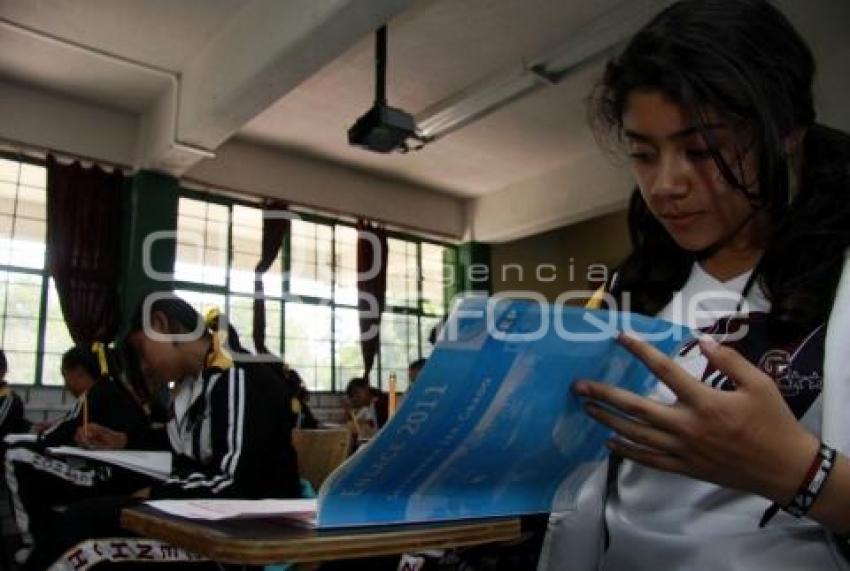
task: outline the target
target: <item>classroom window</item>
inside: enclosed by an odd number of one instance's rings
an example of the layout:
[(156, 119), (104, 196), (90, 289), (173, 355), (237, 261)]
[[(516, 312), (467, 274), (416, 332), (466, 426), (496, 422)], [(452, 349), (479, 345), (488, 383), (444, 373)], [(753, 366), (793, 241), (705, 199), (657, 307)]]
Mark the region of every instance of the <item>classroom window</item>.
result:
[(62, 314), (57, 292), (52, 278), (49, 279), (44, 344), (44, 349), (42, 373), (42, 384), (47, 385), (63, 385), (63, 380), (60, 370), (62, 354), (74, 344), (69, 333)]
[(307, 385), (314, 390), (332, 390), (332, 310), (329, 306), (291, 302), (286, 304), (285, 317), (285, 357), (288, 364), (299, 372)]
[(178, 207), (178, 236), (175, 269), (175, 279), (180, 281), (195, 282), (202, 284), (224, 286), (226, 282), (229, 212), (228, 206), (181, 198)]
[(61, 354), (73, 344), (63, 319), (52, 280), (48, 278), (45, 259), (46, 245), (46, 169), (41, 165), (8, 158), (0, 158), (0, 346), (5, 351), (9, 364), (8, 381), (18, 384), (62, 384), (59, 363)]
[(312, 223), (300, 220), (293, 220), (291, 227), (291, 249), (290, 290), (292, 294), (327, 299), (331, 295), (333, 267), (332, 260), (332, 251), (333, 229), (332, 225)]
[(418, 300), (417, 283), (417, 265), (416, 242), (397, 239), (388, 239), (388, 246), (389, 250), (388, 259), (386, 300), (388, 306), (411, 308), (415, 308)]
[[(310, 390), (342, 391), (350, 378), (363, 374), (357, 305), (356, 261), (357, 231), (353, 224), (307, 215), (291, 222), (290, 233), (282, 245), (280, 255), (263, 279), (266, 302), (266, 346), (299, 372)], [(190, 193), (180, 198), (175, 272), (178, 293), (203, 312), (214, 306), (226, 310), (244, 346), (252, 351), (254, 270), (262, 251), (262, 210), (248, 204)], [(397, 235), (389, 238), (387, 305), (383, 318), (381, 350), (373, 368), (372, 382), (385, 388), (390, 371), (397, 375), (399, 391), (407, 387), (407, 363), (430, 353), (427, 335), (448, 308), (447, 283), (454, 247)]]

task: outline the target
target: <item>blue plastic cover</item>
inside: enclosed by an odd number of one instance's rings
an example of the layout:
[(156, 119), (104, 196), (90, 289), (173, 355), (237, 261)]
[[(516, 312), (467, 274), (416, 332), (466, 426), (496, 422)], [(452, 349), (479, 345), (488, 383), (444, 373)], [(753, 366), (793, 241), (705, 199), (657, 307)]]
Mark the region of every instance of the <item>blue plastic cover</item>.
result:
[(568, 510), (582, 481), (608, 454), (604, 444), (611, 432), (587, 416), (580, 401), (569, 389), (576, 379), (595, 379), (645, 395), (657, 382), (647, 368), (614, 340), (620, 330), (649, 341), (666, 354), (672, 354), (692, 337), (687, 328), (635, 314), (549, 305), (527, 300), (469, 297), (457, 304), (442, 332), (438, 344), (398, 412), (370, 443), (362, 448), (331, 476), (320, 491), (318, 527), (332, 527), (439, 521), (549, 512), (557, 495), (557, 508)]

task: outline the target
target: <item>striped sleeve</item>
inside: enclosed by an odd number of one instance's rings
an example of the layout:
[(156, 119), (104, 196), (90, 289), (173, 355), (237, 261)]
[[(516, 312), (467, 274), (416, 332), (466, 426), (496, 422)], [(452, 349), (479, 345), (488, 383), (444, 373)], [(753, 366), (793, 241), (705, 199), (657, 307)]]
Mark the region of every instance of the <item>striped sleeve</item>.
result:
[(151, 490), (151, 497), (171, 498), (192, 497), (238, 496), (238, 481), (241, 475), (245, 450), (251, 446), (245, 440), (246, 410), (245, 374), (242, 369), (232, 368), (225, 372), (212, 384), (208, 398), (208, 430), (202, 426), (192, 432), (192, 450), (209, 452), (209, 461), (203, 462), (184, 456), (176, 456), (174, 476)]
[(0, 431), (4, 425), (9, 417), (9, 414), (12, 408), (13, 401), (13, 397), (11, 393), (1, 398), (0, 400)]
[(81, 400), (76, 400), (74, 406), (59, 420), (46, 430), (40, 434), (39, 441), (48, 447), (72, 444), (74, 440), (75, 433), (81, 422), (80, 416), (81, 412)]

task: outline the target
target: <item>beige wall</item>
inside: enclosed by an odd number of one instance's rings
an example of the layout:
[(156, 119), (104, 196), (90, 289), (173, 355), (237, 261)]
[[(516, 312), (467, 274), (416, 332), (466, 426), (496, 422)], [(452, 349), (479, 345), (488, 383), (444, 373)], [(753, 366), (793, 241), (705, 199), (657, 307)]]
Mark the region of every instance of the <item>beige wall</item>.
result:
[(304, 155), (289, 153), (240, 140), (233, 140), (218, 149), (214, 160), (203, 161), (187, 172), (186, 178), (192, 182), (253, 195), (281, 198), (297, 205), (308, 206), (327, 211), (371, 218), (405, 228), (452, 239), (459, 239), (464, 235), (466, 203), (464, 199), (434, 191)]
[(549, 301), (554, 301), (562, 292), (588, 289), (588, 268), (593, 264), (615, 265), (625, 257), (630, 247), (628, 235), (626, 212), (623, 210), (551, 231), (511, 242), (492, 245), (492, 284), (494, 292), (526, 290), (542, 293)]

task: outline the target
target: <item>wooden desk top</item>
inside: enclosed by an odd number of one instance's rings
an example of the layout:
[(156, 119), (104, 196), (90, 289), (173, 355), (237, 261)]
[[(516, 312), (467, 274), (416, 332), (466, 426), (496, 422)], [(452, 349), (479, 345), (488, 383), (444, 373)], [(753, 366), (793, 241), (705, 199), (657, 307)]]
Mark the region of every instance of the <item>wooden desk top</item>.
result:
[(219, 562), (257, 565), (284, 562), (313, 562), (342, 559), (397, 554), (422, 550), (455, 547), (516, 540), (520, 535), (520, 518), (503, 518), (471, 521), (323, 530), (299, 527), (283, 519), (236, 519), (217, 521), (194, 520), (166, 514), (148, 506), (141, 505), (123, 510), (121, 520), (122, 527), (138, 534), (170, 543)]

